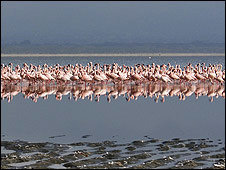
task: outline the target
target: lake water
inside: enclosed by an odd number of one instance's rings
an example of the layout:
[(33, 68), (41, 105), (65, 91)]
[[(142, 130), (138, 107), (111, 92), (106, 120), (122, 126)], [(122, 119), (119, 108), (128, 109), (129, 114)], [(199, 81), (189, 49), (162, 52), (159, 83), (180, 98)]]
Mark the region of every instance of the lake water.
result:
[[(107, 96), (101, 96), (99, 102), (87, 98), (75, 100), (70, 100), (70, 94), (62, 96), (62, 100), (56, 100), (54, 95), (49, 95), (47, 99), (39, 98), (36, 103), (29, 99), (24, 99), (23, 94), (19, 93), (9, 102), (5, 99), (1, 101), (1, 133), (2, 141), (13, 141), (18, 140), (32, 142), (49, 142), (53, 144), (69, 144), (77, 142), (89, 142), (116, 141), (119, 143), (131, 143), (134, 141), (140, 141), (150, 139), (159, 139), (163, 141), (174, 139), (176, 138), (185, 140), (192, 139), (202, 139), (211, 140), (215, 142), (221, 141), (220, 148), (224, 146), (225, 142), (225, 98), (220, 96), (211, 102), (209, 96), (200, 96), (197, 100), (195, 94), (193, 94), (184, 100), (179, 100), (177, 96), (172, 97), (168, 96), (165, 97), (165, 102), (160, 101), (156, 103), (153, 98), (141, 96), (136, 100), (127, 101), (126, 97), (120, 96), (116, 99), (111, 96), (111, 102), (107, 101)], [(150, 64), (154, 63), (159, 64), (168, 64), (169, 62), (173, 65), (178, 64), (184, 66), (191, 62), (194, 65), (198, 63), (215, 64), (222, 64), (225, 70), (225, 57), (210, 57), (116, 57), (55, 57), (1, 57), (1, 63), (6, 64), (11, 62), (15, 67), (18, 63), (21, 67), (23, 63), (38, 65), (42, 65), (46, 63), (49, 65), (53, 65), (57, 63), (61, 65), (65, 65), (78, 63), (84, 65), (91, 61), (94, 63), (107, 64), (118, 63), (119, 65)]]

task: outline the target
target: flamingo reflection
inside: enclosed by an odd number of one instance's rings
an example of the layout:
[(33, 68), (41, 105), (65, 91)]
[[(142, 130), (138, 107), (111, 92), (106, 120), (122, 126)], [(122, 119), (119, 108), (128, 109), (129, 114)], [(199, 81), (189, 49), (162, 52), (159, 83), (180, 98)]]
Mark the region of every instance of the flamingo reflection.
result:
[(30, 99), (34, 102), (37, 102), (39, 98), (46, 100), (50, 96), (55, 96), (55, 100), (62, 100), (64, 96), (67, 96), (69, 100), (74, 99), (74, 101), (78, 101), (80, 99), (84, 100), (87, 99), (91, 101), (94, 99), (96, 102), (100, 102), (101, 96), (106, 96), (108, 102), (112, 102), (112, 99), (116, 100), (120, 96), (126, 99), (126, 101), (137, 100), (141, 97), (148, 98), (153, 98), (156, 103), (160, 100), (161, 102), (165, 102), (166, 98), (174, 97), (175, 96), (179, 98), (179, 100), (185, 100), (193, 95), (194, 95), (197, 100), (201, 96), (207, 96), (212, 103), (214, 99), (220, 97), (225, 98), (225, 86), (221, 84), (204, 83), (186, 84), (163, 84), (160, 82), (156, 82), (154, 83), (125, 84), (121, 83), (117, 84), (80, 84), (76, 85), (66, 84), (31, 84), (27, 83), (23, 84), (13, 84), (1, 83), (1, 100), (7, 99), (8, 102), (12, 102), (13, 98), (21, 93), (25, 99)]

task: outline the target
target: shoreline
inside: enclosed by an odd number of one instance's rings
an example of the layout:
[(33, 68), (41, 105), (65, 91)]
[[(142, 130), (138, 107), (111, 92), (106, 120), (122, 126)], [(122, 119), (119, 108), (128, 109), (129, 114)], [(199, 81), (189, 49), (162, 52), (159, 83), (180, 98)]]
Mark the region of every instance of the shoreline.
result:
[(89, 56), (96, 57), (127, 57), (131, 56), (131, 57), (135, 56), (140, 57), (166, 57), (179, 56), (183, 57), (200, 56), (220, 56), (224, 57), (225, 55), (225, 53), (78, 53), (76, 54), (1, 54), (1, 57), (91, 57)]

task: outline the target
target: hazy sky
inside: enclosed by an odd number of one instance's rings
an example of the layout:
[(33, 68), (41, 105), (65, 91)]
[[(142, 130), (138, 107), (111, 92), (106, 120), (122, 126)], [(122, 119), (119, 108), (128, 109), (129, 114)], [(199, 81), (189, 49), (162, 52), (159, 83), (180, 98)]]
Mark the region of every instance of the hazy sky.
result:
[(18, 42), (25, 40), (29, 40), (33, 43), (92, 43), (115, 42), (183, 42), (199, 41), (214, 42), (225, 42), (225, 2), (187, 2), (183, 1), (179, 2), (132, 2), (82, 2), (43, 2), (10, 2), (1, 2), (1, 29), (2, 37), (1, 42), (7, 43)]

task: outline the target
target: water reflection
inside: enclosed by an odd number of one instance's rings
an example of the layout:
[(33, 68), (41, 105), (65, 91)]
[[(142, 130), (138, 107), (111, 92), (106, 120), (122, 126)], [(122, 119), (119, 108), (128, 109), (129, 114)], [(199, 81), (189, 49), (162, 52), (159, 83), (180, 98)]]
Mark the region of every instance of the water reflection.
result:
[(116, 99), (120, 96), (125, 98), (126, 101), (136, 100), (140, 97), (149, 98), (147, 97), (153, 98), (156, 103), (159, 101), (164, 102), (166, 97), (170, 97), (177, 96), (179, 100), (184, 100), (188, 97), (194, 94), (197, 100), (201, 96), (205, 96), (209, 97), (209, 101), (212, 102), (214, 101), (214, 97), (217, 98), (220, 96), (225, 98), (225, 85), (219, 84), (203, 83), (193, 84), (189, 83), (181, 84), (152, 83), (128, 84), (89, 84), (91, 85), (83, 84), (78, 84), (74, 85), (70, 84), (27, 84), (8, 84), (3, 82), (1, 85), (1, 100), (7, 99), (8, 103), (12, 101), (13, 97), (21, 93), (23, 94), (24, 99), (30, 99), (34, 102), (37, 102), (39, 98), (48, 99), (48, 96), (53, 95), (55, 96), (56, 100), (62, 100), (63, 96), (68, 96), (68, 99), (71, 100), (77, 101), (80, 99), (89, 99), (90, 101), (95, 100), (93, 101), (100, 102), (100, 96), (106, 96), (107, 101), (110, 103), (112, 99)]

